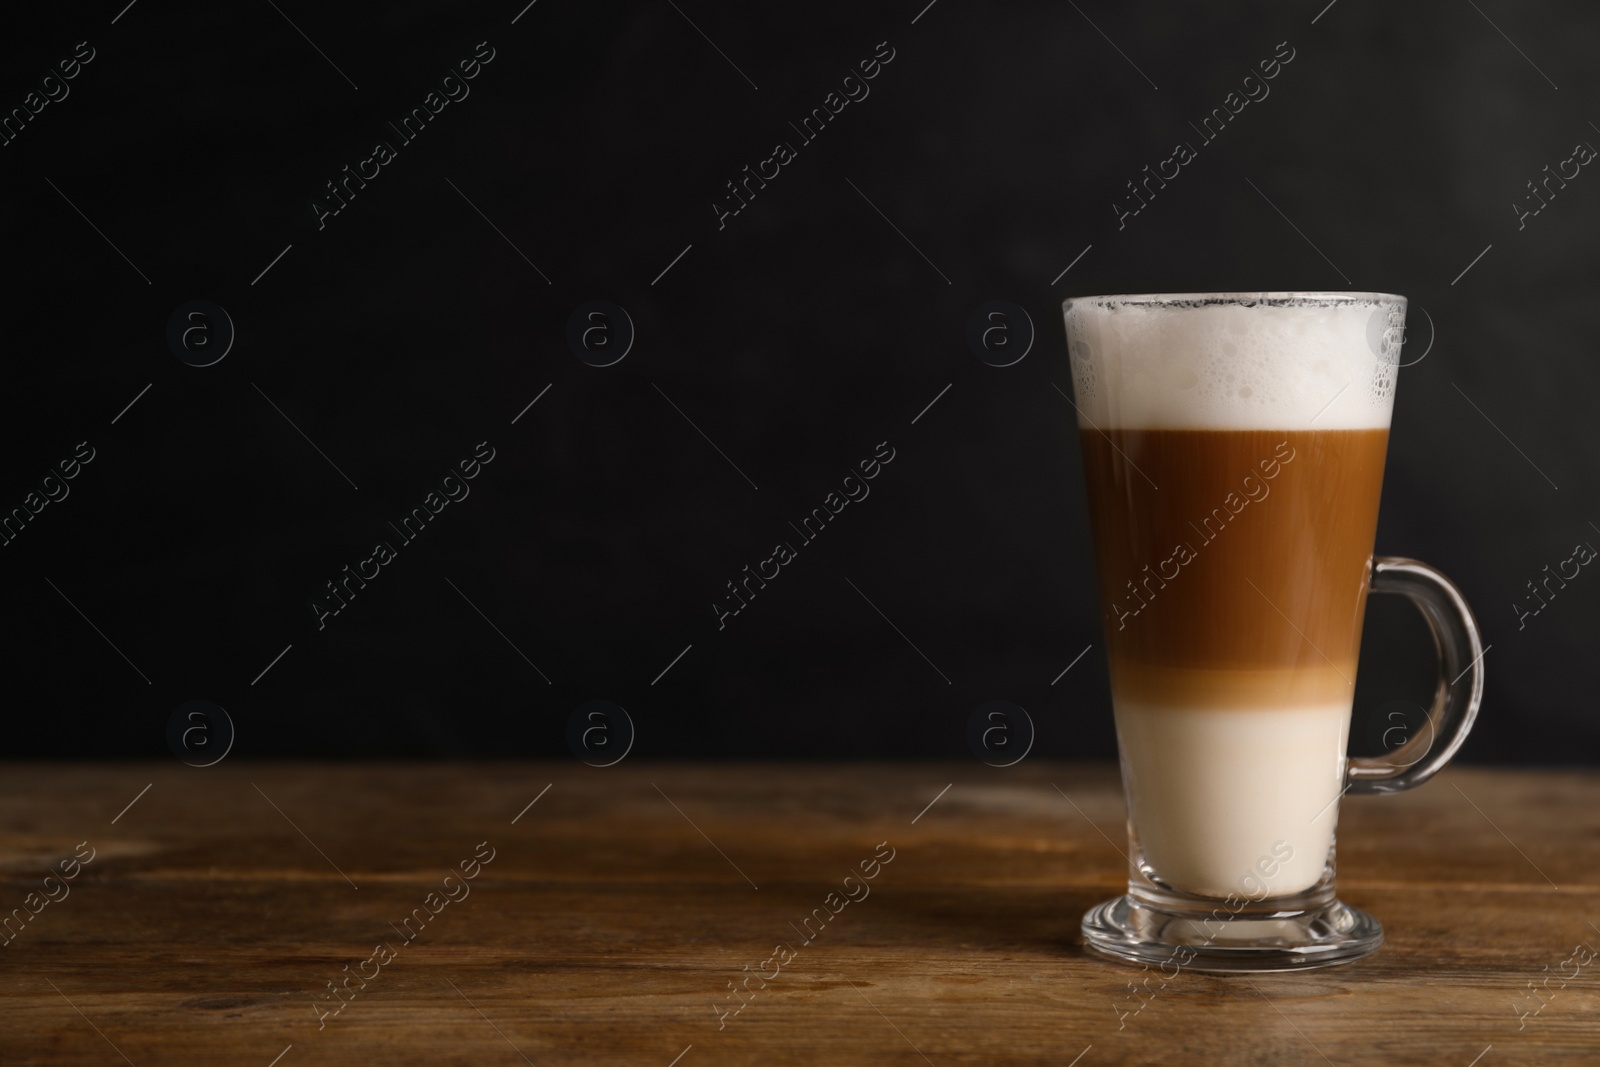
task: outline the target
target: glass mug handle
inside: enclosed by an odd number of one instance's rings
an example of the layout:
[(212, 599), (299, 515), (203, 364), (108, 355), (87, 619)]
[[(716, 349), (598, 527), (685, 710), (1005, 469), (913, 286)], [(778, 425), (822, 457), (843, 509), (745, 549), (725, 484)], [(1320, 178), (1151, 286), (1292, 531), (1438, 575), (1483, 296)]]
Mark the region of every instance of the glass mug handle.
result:
[(1476, 718), (1484, 687), (1481, 640), (1475, 620), (1459, 590), (1437, 570), (1418, 561), (1400, 558), (1374, 557), (1370, 593), (1397, 593), (1408, 597), (1424, 615), (1439, 655), (1440, 674), (1432, 707), (1428, 711), (1427, 728), (1382, 758), (1351, 757), (1346, 768), (1349, 794), (1382, 794), (1408, 790), (1428, 780), (1452, 758), (1465, 740)]

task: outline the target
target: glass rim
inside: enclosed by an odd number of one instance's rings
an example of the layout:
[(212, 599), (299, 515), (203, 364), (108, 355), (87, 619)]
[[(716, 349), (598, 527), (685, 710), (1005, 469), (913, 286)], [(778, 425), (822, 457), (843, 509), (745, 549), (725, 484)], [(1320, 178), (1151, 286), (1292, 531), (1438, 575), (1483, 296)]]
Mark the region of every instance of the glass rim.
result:
[(1062, 301), (1063, 312), (1072, 310), (1075, 305), (1102, 307), (1127, 306), (1168, 306), (1187, 307), (1210, 306), (1259, 306), (1282, 307), (1307, 306), (1337, 306), (1345, 304), (1406, 305), (1408, 301), (1404, 295), (1371, 291), (1234, 291), (1228, 292), (1147, 293), (1070, 296)]

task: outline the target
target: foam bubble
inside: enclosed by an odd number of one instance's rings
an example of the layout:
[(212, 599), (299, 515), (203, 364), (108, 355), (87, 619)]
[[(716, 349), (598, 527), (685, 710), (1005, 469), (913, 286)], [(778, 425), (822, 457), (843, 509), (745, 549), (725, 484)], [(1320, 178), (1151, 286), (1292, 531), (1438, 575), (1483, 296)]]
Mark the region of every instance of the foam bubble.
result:
[(1389, 427), (1405, 310), (1405, 297), (1363, 293), (1315, 294), (1263, 293), (1174, 296), (1122, 296), (1071, 298), (1063, 304), (1080, 424), (1102, 428), (1257, 429), (1380, 429)]

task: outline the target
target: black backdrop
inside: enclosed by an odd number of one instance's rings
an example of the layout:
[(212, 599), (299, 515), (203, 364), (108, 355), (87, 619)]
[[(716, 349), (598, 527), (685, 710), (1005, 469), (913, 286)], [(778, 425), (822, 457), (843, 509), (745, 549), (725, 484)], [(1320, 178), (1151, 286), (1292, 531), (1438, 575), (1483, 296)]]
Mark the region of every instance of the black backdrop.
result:
[[(1528, 583), (1600, 534), (1594, 435), (1593, 246), (1600, 192), (1573, 145), (1600, 142), (1591, 51), (1600, 23), (1593, 5), (1345, 0), (1286, 4), (824, 3), (766, 6), (680, 1), (384, 6), (112, 3), (52, 7), (0, 44), (0, 108), (19, 108), (0, 153), (7, 274), (0, 508), (24, 507), (61, 460), (76, 472), (0, 551), (0, 592), (7, 607), (5, 751), (13, 755), (162, 756), (173, 709), (198, 698), (224, 707), (238, 730), (232, 756), (566, 756), (568, 718), (586, 700), (616, 701), (638, 729), (632, 757), (968, 757), (964, 724), (990, 698), (1026, 707), (1037, 727), (1036, 757), (1111, 757), (1114, 746), (1072, 411), (1058, 303), (1071, 293), (1342, 288), (1404, 292), (1413, 304), (1376, 548), (1432, 561), (1462, 585), (1485, 631), (1488, 690), (1467, 759), (1570, 762), (1600, 758), (1593, 694), (1600, 580), (1582, 572), (1535, 616), (1517, 617)], [(1432, 667), (1426, 633), (1402, 604), (1371, 610), (1357, 702), (1362, 724), (1428, 692)], [(1024, 308), (1036, 335), (1025, 359), (1001, 368), (977, 358), (966, 336), (975, 308), (997, 298)], [(568, 321), (595, 299), (623, 308), (635, 336), (620, 363), (574, 354)], [(483, 441), (494, 455), (409, 545), (388, 530)], [(809, 545), (790, 530), (884, 442), (895, 458)], [(321, 626), (310, 602), (383, 539), (397, 555)], [(721, 629), (714, 603), (784, 540), (797, 556)], [(168, 322), (191, 299), (224, 308), (237, 335), (220, 363), (190, 366), (226, 340), (214, 310), (175, 348)], [(1183, 141), (1198, 152), (1136, 215), (1126, 187)], [(452, 94), (409, 143), (389, 127), (433, 91)], [(748, 166), (771, 177), (736, 215), (727, 186)], [(614, 354), (629, 330), (612, 310), (588, 344)], [(1546, 166), (1572, 176), (1519, 218)], [(1239, 111), (1212, 141), (1194, 127), (1229, 102)], [(365, 172), (336, 215), (324, 183)], [(831, 103), (839, 111), (808, 141), (801, 120)], [(1273, 56), (1293, 55), (1268, 82), (1244, 80)], [(439, 81), (477, 53), (471, 80)]]

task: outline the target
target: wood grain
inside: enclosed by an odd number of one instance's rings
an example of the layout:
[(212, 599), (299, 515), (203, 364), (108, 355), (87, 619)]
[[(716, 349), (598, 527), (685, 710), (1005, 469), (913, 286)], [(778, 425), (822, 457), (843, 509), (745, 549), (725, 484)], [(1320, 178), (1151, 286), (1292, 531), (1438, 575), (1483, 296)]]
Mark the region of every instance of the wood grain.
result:
[[(1116, 1013), (1138, 971), (1085, 956), (1077, 930), (1082, 911), (1123, 884), (1123, 804), (1114, 767), (1028, 763), (1004, 770), (936, 765), (462, 765), (225, 763), (203, 771), (176, 765), (5, 765), (0, 790), (0, 915), (21, 907), (52, 866), (87, 841), (95, 858), (0, 951), (0, 1064), (227, 1064), (244, 1067), (332, 1064), (673, 1064), (1013, 1064), (1305, 1064), (1592, 1064), (1600, 1061), (1600, 960), (1569, 978), (1573, 946), (1600, 941), (1600, 776), (1578, 773), (1452, 770), (1410, 795), (1346, 799), (1340, 829), (1340, 895), (1383, 921), (1389, 941), (1375, 957), (1343, 969), (1250, 979), (1182, 973), (1127, 1019)], [(409, 944), (394, 928), (484, 842), (494, 851), (461, 900), (442, 905)], [(383, 941), (394, 957), (321, 1029), (314, 1002)], [(885, 841), (893, 852), (859, 899), (830, 910), (827, 900)], [(735, 1016), (729, 984), (765, 966), (782, 943), (792, 955)], [(795, 928), (817, 908), (830, 919), (809, 942)]]

